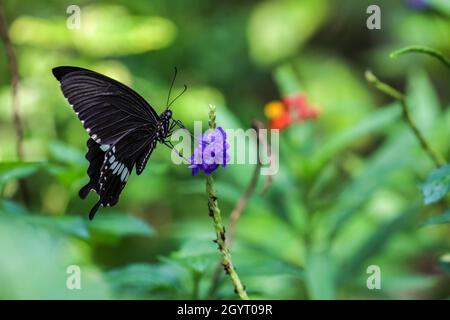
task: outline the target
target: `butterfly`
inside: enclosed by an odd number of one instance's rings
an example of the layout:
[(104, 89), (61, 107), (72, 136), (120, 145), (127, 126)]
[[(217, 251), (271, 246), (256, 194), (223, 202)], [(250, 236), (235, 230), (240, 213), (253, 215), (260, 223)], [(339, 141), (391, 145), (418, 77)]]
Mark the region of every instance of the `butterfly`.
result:
[(168, 96), (166, 109), (159, 115), (149, 103), (135, 91), (123, 84), (102, 74), (90, 70), (72, 66), (60, 66), (52, 69), (53, 74), (60, 83), (62, 93), (72, 107), (90, 137), (87, 141), (87, 149), (86, 158), (89, 162), (87, 173), (89, 177), (89, 182), (79, 190), (79, 196), (84, 200), (92, 189), (98, 194), (99, 200), (90, 211), (88, 219), (92, 220), (100, 206), (114, 206), (118, 202), (120, 194), (124, 188), (131, 173), (135, 168), (137, 176), (142, 173), (150, 156), (159, 142), (173, 149), (173, 145), (168, 139), (177, 127), (184, 128), (181, 122), (173, 119), (170, 107), (172, 103), (186, 91), (187, 87), (174, 99), (169, 103), (171, 90), (175, 80), (177, 72), (176, 68)]

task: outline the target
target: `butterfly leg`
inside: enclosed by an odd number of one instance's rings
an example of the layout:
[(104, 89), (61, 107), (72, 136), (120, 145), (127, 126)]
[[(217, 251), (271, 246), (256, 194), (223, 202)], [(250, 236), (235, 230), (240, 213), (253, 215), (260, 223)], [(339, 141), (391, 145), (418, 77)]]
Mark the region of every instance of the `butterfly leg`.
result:
[(176, 126), (177, 126), (181, 129), (185, 129), (194, 140), (194, 141), (196, 140), (194, 136), (183, 124), (180, 120), (174, 120), (171, 124), (169, 128), (169, 137), (175, 130)]
[(190, 161), (183, 156), (173, 145), (171, 141), (167, 140), (166, 140), (162, 143), (165, 145), (176, 152), (178, 156), (185, 160), (186, 162), (190, 163)]

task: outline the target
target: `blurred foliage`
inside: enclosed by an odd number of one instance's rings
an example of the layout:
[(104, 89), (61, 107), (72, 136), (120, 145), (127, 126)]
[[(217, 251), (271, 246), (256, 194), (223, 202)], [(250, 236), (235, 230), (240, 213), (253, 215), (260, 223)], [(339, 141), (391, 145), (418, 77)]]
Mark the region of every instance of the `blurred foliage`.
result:
[(437, 169), (432, 172), (429, 176), (423, 187), (423, 192), (425, 204), (428, 204), (436, 202), (440, 200), (450, 192), (450, 165), (448, 165)]
[[(208, 212), (202, 176), (193, 177), (185, 166), (175, 166), (170, 160), (170, 150), (159, 145), (143, 175), (131, 177), (116, 208), (103, 208), (92, 223), (86, 215), (96, 198), (91, 194), (85, 202), (78, 198), (78, 190), (87, 180), (86, 133), (63, 98), (56, 80), (51, 76), (51, 68), (60, 65), (75, 65), (97, 70), (130, 85), (150, 101), (158, 112), (163, 110), (174, 65), (180, 69), (174, 92), (186, 83), (190, 90), (173, 105), (174, 116), (191, 129), (195, 120), (205, 121), (209, 102), (218, 106), (218, 123), (225, 128), (250, 128), (252, 119), (264, 120), (263, 105), (291, 93), (302, 91), (321, 112), (317, 120), (295, 124), (280, 133), (280, 169), (266, 195), (259, 194), (265, 182), (263, 176), (241, 217), (232, 251), (233, 260), (251, 298), (284, 299), (411, 298), (449, 298), (450, 242), (449, 208), (450, 166), (435, 169), (402, 119), (400, 106), (374, 90), (364, 79), (364, 71), (369, 67), (406, 94), (415, 123), (434, 147), (450, 160), (449, 118), (450, 112), (449, 70), (439, 62), (421, 55), (405, 55), (392, 60), (388, 53), (408, 45), (424, 45), (450, 56), (450, 8), (447, 0), (426, 0), (428, 6), (418, 9), (406, 1), (267, 0), (242, 2), (180, 1), (81, 1), (81, 29), (67, 29), (66, 3), (55, 1), (23, 2), (12, 0), (3, 3), (19, 62), (21, 80), (19, 92), (20, 108), (25, 131), (25, 161), (17, 161), (11, 110), (10, 86), (5, 51), (0, 49), (0, 127), (0, 298), (23, 299), (77, 299), (236, 298), (230, 283), (222, 274), (216, 287), (211, 285), (219, 257)], [(252, 165), (233, 165), (217, 172), (216, 187), (225, 219), (244, 191), (253, 171)], [(382, 31), (366, 29), (366, 7), (378, 3), (382, 10)], [(80, 265), (82, 272), (82, 290), (66, 290), (67, 266)], [(372, 263), (381, 267), (382, 290), (366, 289), (367, 269)], [(25, 180), (31, 201), (25, 203), (17, 180)]]

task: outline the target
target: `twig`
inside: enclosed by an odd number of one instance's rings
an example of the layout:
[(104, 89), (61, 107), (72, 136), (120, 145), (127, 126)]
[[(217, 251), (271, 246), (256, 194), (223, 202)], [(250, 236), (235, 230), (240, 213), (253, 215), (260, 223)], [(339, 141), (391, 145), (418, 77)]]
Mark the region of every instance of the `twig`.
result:
[(228, 226), (229, 234), (228, 241), (228, 245), (231, 247), (234, 241), (237, 223), (239, 219), (249, 200), (253, 194), (257, 184), (260, 173), (261, 164), (258, 162), (255, 167), (252, 176), (248, 185), (243, 195), (239, 199), (232, 211), (230, 215), (230, 218)]
[(432, 148), (428, 142), (415, 124), (410, 114), (407, 102), (405, 96), (400, 92), (394, 88), (387, 84), (382, 82), (368, 69), (365, 74), (367, 81), (375, 86), (379, 90), (399, 101), (402, 108), (403, 116), (407, 124), (410, 128), (423, 149), (431, 159), (434, 163), (436, 167), (440, 167), (445, 165), (446, 161), (441, 154), (432, 149)]
[(392, 52), (390, 55), (391, 58), (395, 58), (401, 55), (409, 53), (417, 53), (426, 54), (435, 57), (445, 65), (450, 68), (450, 59), (445, 56), (439, 51), (435, 49), (427, 47), (419, 46), (411, 46)]
[[(249, 299), (245, 289), (233, 265), (231, 255), (226, 242), (226, 235), (225, 228), (223, 225), (220, 208), (219, 208), (216, 194), (214, 186), (214, 181), (212, 175), (206, 176), (206, 190), (208, 197), (208, 206), (209, 214), (213, 219), (216, 236), (216, 240), (215, 240), (222, 255), (222, 265), (225, 271), (229, 276), (237, 293), (241, 299), (245, 300)], [(216, 126), (215, 121), (215, 107), (210, 106), (211, 109), (209, 115), (209, 127), (214, 130)]]
[(0, 9), (0, 36), (5, 47), (11, 78), (11, 91), (12, 105), (13, 121), (16, 133), (16, 139), (17, 155), (20, 161), (23, 159), (23, 130), (19, 110), (19, 104), (17, 95), (18, 89), (19, 79), (19, 75), (16, 56), (15, 51), (10, 39), (9, 34), (8, 28), (5, 16), (1, 7)]
[[(21, 161), (24, 159), (23, 134), (23, 127), (20, 112), (18, 95), (19, 77), (18, 65), (15, 51), (10, 38), (5, 14), (2, 8), (2, 3), (0, 0), (0, 37), (5, 47), (11, 80), (11, 104), (13, 117), (13, 121), (16, 137), (16, 151), (18, 160)], [(19, 180), (19, 186), (25, 203), (28, 203), (29, 198), (25, 180)]]
[[(242, 212), (245, 208), (249, 200), (253, 194), (257, 185), (258, 179), (260, 175), (261, 163), (259, 159), (259, 153), (257, 150), (258, 154), (258, 160), (249, 183), (244, 193), (240, 198), (231, 212), (228, 226), (229, 234), (228, 241), (228, 245), (231, 247), (234, 241), (237, 223), (240, 217)], [(253, 127), (257, 132), (257, 147), (261, 143), (260, 130), (263, 128), (263, 124), (261, 122), (254, 120), (253, 123)]]

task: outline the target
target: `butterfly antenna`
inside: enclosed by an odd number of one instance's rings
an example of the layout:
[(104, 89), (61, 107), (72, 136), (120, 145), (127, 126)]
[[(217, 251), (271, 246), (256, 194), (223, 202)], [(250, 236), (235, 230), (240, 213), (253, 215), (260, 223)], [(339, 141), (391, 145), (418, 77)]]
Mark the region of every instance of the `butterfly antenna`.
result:
[(184, 85), (184, 88), (181, 93), (176, 96), (168, 105), (169, 108), (179, 97), (180, 97), (187, 91), (187, 87), (188, 86)]
[(177, 67), (174, 67), (174, 74), (168, 94), (167, 99), (166, 106), (168, 107), (165, 109), (168, 109), (170, 105), (169, 104), (170, 97), (172, 89), (174, 85), (175, 80), (177, 75)]

